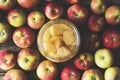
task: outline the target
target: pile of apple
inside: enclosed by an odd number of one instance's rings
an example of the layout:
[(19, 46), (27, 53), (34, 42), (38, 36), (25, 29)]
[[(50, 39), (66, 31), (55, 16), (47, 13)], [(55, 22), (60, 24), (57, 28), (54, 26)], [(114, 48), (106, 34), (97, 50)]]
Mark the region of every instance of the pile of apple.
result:
[[(3, 80), (120, 80), (120, 61), (119, 63), (120, 57), (120, 6), (112, 3), (110, 4), (105, 0), (90, 0), (92, 1), (86, 0), (85, 1), (83, 0), (0, 0), (0, 45), (3, 45), (11, 41), (13, 42), (11, 43), (16, 45), (16, 49), (18, 47), (21, 49), (17, 53), (13, 50), (5, 49), (0, 51), (0, 69), (5, 71), (5, 73), (3, 77)], [(79, 31), (80, 35), (81, 43), (80, 48), (76, 56), (72, 59), (65, 62), (60, 63), (56, 63), (46, 59), (41, 55), (37, 48), (37, 44), (36, 42), (38, 33), (42, 26), (47, 22), (54, 19), (58, 19), (59, 18), (63, 18), (68, 20), (75, 24)], [(10, 47), (12, 46), (7, 45)]]

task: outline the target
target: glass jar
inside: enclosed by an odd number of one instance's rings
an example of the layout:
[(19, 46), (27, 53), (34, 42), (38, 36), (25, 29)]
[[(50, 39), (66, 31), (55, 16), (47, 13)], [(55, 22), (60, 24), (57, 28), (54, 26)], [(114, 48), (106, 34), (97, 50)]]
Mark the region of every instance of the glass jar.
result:
[(53, 62), (64, 62), (71, 59), (72, 58), (76, 55), (79, 49), (80, 43), (80, 35), (78, 30), (74, 24), (68, 20), (64, 19), (54, 19), (56, 20), (52, 20), (43, 25), (43, 26), (38, 33), (37, 41), (37, 45), (38, 49), (43, 56), (47, 59)]

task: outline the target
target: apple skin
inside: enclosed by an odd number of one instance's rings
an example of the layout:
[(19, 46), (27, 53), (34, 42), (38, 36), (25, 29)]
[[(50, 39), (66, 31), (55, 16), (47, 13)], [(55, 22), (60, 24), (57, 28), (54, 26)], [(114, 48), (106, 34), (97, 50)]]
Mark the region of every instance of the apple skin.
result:
[(29, 27), (32, 27), (30, 28), (37, 30), (35, 29), (40, 29), (45, 22), (45, 18), (44, 14), (39, 11), (33, 11), (29, 13), (27, 19), (27, 25), (28, 23)]
[(11, 35), (11, 30), (10, 25), (6, 23), (0, 22), (0, 43), (5, 43), (6, 42), (10, 39)]
[(103, 43), (106, 48), (115, 49), (119, 47), (120, 45), (120, 32), (115, 29), (110, 29), (105, 31), (104, 32), (102, 36), (103, 42)]
[(16, 28), (23, 26), (26, 22), (26, 16), (25, 12), (21, 9), (13, 9), (9, 11), (7, 17), (7, 19), (10, 25), (14, 26), (12, 27), (18, 27)]
[(105, 71), (104, 76), (104, 80), (119, 80), (120, 78), (120, 68), (116, 66), (114, 66), (107, 68)]
[(81, 80), (104, 80), (103, 77), (102, 72), (101, 71), (97, 69), (94, 69), (90, 68), (92, 69), (87, 69), (87, 70), (83, 72)]
[(105, 69), (113, 65), (114, 61), (114, 58), (113, 53), (110, 49), (104, 48), (100, 48), (102, 49), (99, 49), (95, 52), (94, 59), (96, 65), (100, 68)]
[(87, 32), (83, 34), (82, 37), (82, 46), (84, 50), (90, 51), (94, 51), (98, 49), (99, 48), (100, 48), (102, 41), (101, 36), (95, 33), (89, 32)]
[(96, 14), (101, 14), (105, 12), (107, 7), (107, 5), (105, 1), (106, 0), (91, 0), (90, 6), (92, 11)]
[(14, 30), (12, 38), (14, 43), (19, 47), (22, 48), (27, 48), (31, 46), (35, 41), (36, 38), (35, 33), (32, 29), (26, 26), (27, 27), (20, 27)]
[(36, 70), (36, 73), (39, 79), (44, 80), (54, 80), (56, 77), (58, 73), (58, 70), (56, 64), (52, 62), (47, 60), (42, 60), (44, 61), (40, 62)]
[(8, 71), (7, 71), (4, 76), (3, 79), (4, 80), (27, 80), (27, 76), (26, 75), (22, 70), (16, 69), (12, 69)]
[(23, 48), (25, 49), (21, 49), (18, 55), (17, 60), (19, 66), (24, 70), (29, 71), (33, 70), (37, 67), (39, 63), (39, 59), (40, 59), (38, 51), (32, 48)]
[(115, 26), (115, 25), (119, 25), (120, 23), (120, 14), (119, 16), (120, 12), (120, 7), (116, 5), (110, 5), (112, 6), (108, 7), (105, 13), (105, 18), (108, 24)]
[(91, 66), (93, 63), (93, 55), (91, 53), (87, 52), (81, 52), (79, 56), (76, 56), (75, 60), (74, 58), (74, 63), (75, 67), (76, 67), (80, 70), (86, 70), (91, 67)]
[(8, 70), (13, 68), (16, 64), (16, 56), (15, 56), (13, 51), (9, 50), (1, 50), (0, 53), (0, 68), (3, 70)]
[(44, 7), (44, 12), (47, 18), (50, 19), (56, 19), (60, 17), (63, 13), (63, 8), (60, 4), (53, 2), (54, 3), (50, 3), (46, 4), (45, 9)]
[(68, 9), (67, 12), (67, 16), (69, 20), (70, 20), (74, 23), (76, 24), (81, 23), (85, 23), (85, 22), (88, 17), (88, 12), (87, 8), (82, 5), (78, 4), (73, 4), (75, 5), (71, 5)]
[(76, 67), (72, 66), (66, 66), (62, 69), (61, 74), (61, 80), (80, 80), (80, 74)]
[(0, 9), (5, 11), (9, 11), (10, 10), (16, 5), (17, 1), (15, 0), (5, 0), (7, 1), (3, 0), (0, 0)]
[(105, 23), (105, 18), (103, 16), (97, 15), (91, 15), (88, 21), (88, 27), (90, 31), (95, 32), (101, 32), (105, 26), (106, 22)]
[(79, 2), (81, 0), (64, 0), (69, 4), (75, 4)]
[(28, 9), (33, 8), (39, 4), (41, 0), (17, 0), (18, 4), (24, 8)]

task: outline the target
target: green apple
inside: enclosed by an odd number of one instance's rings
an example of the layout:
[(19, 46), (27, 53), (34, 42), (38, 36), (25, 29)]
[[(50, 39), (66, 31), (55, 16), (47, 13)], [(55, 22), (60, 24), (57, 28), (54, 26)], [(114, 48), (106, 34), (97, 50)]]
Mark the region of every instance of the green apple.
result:
[(30, 48), (25, 48), (21, 50), (18, 55), (17, 60), (19, 66), (24, 70), (29, 71), (34, 70), (38, 65), (40, 56), (39, 58), (39, 54), (37, 50)]
[(94, 60), (95, 58), (95, 64), (99, 67), (105, 69), (103, 68), (108, 68), (109, 67), (113, 64), (114, 60), (113, 53), (110, 49), (104, 48), (100, 49), (98, 49), (95, 53)]
[(30, 27), (34, 29), (40, 29), (45, 22), (45, 18), (44, 14), (39, 11), (33, 11), (29, 13), (27, 19), (27, 23), (29, 26)]
[(120, 80), (120, 71), (119, 67), (115, 66), (114, 66), (107, 68), (105, 71), (104, 76), (104, 80)]
[(103, 76), (101, 71), (97, 69), (89, 69), (85, 71), (82, 76), (81, 80), (103, 80)]
[(26, 22), (26, 16), (25, 12), (21, 9), (12, 9), (8, 14), (7, 19), (10, 25), (12, 25), (14, 27), (19, 27), (23, 26)]
[(3, 43), (7, 42), (11, 35), (10, 32), (10, 26), (6, 23), (4, 23), (0, 22), (0, 43)]

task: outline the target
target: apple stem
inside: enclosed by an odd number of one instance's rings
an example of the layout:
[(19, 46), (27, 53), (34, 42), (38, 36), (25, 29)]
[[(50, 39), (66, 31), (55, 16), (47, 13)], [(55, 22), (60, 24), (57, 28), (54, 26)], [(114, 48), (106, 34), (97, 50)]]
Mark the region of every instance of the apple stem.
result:
[(96, 80), (96, 78), (94, 77), (92, 77), (92, 80)]
[(49, 74), (50, 72), (50, 71), (47, 67), (46, 70)]
[(1, 32), (0, 34), (1, 36), (5, 35), (5, 32)]
[(13, 16), (14, 21), (17, 17), (18, 16)]
[(56, 11), (55, 8), (54, 10), (53, 8), (52, 11), (55, 15)]
[(26, 58), (25, 61), (26, 63), (30, 60)]

